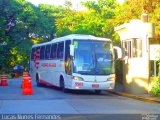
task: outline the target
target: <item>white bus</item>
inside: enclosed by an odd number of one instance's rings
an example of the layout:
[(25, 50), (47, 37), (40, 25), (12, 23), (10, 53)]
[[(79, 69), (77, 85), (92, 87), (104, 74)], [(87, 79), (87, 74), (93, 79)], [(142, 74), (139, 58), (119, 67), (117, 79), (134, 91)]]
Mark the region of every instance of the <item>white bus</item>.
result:
[(112, 41), (109, 39), (97, 37), (90, 35), (85, 35), (73, 34), (62, 37), (54, 39), (49, 42), (33, 45), (30, 60), (30, 74), (32, 79), (36, 79), (37, 86), (46, 85), (52, 85), (60, 87), (64, 92), (68, 92), (68, 90), (93, 90), (97, 93), (99, 93), (103, 90), (113, 89), (115, 85), (114, 59)]

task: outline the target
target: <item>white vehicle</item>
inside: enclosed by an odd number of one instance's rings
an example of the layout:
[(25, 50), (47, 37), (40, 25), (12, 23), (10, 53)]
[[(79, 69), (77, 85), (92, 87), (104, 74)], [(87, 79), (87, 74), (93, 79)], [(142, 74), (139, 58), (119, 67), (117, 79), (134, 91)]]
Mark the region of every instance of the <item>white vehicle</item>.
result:
[(36, 79), (37, 85), (38, 87), (44, 84), (57, 86), (62, 88), (63, 91), (66, 92), (70, 89), (75, 90), (95, 90), (96, 93), (100, 93), (102, 89), (103, 90), (113, 89), (115, 85), (114, 61), (112, 41), (110, 39), (102, 38), (89, 35), (72, 34), (70, 35), (54, 39), (49, 42), (44, 43), (35, 45), (32, 46), (32, 50), (30, 60), (30, 74), (32, 79)]

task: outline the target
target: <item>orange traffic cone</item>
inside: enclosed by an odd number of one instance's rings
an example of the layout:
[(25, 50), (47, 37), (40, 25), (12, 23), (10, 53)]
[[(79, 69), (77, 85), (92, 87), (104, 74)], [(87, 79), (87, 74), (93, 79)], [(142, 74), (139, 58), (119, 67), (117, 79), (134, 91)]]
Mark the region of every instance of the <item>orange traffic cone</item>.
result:
[(23, 72), (22, 82), (21, 87), (22, 88), (24, 88), (24, 78), (28, 76), (28, 72)]
[(31, 81), (31, 77), (27, 76), (29, 77), (25, 77), (24, 80), (24, 84), (22, 94), (25, 95), (32, 95), (33, 93), (32, 85)]
[(3, 86), (8, 86), (6, 74), (3, 72), (1, 76), (1, 84), (0, 85)]

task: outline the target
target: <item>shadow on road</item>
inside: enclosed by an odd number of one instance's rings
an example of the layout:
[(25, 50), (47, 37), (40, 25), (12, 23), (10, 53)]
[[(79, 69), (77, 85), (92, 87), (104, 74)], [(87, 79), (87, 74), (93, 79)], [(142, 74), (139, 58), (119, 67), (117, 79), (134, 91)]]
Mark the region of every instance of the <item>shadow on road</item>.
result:
[[(95, 91), (93, 90), (67, 90), (69, 91), (65, 94), (67, 94), (78, 95), (76, 94), (81, 95), (94, 95), (107, 96), (105, 95), (112, 96), (116, 96), (109, 93), (106, 91), (101, 91), (101, 93), (95, 93)], [(50, 86), (44, 85), (43, 87), (47, 89), (53, 89), (54, 90), (63, 92), (61, 88), (54, 86)]]

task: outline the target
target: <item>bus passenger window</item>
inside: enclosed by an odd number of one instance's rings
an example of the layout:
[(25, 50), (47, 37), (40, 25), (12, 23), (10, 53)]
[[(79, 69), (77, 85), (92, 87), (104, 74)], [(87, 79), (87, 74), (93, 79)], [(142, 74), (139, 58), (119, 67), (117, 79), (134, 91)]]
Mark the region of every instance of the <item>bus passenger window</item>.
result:
[(64, 47), (64, 42), (62, 42), (58, 44), (57, 57), (59, 59), (63, 59), (63, 55)]
[(45, 59), (49, 59), (50, 55), (50, 45), (47, 45), (45, 51)]
[(41, 46), (40, 51), (40, 59), (44, 59), (44, 54), (45, 46)]
[(52, 44), (51, 48), (50, 59), (56, 59), (57, 46), (57, 44)]

